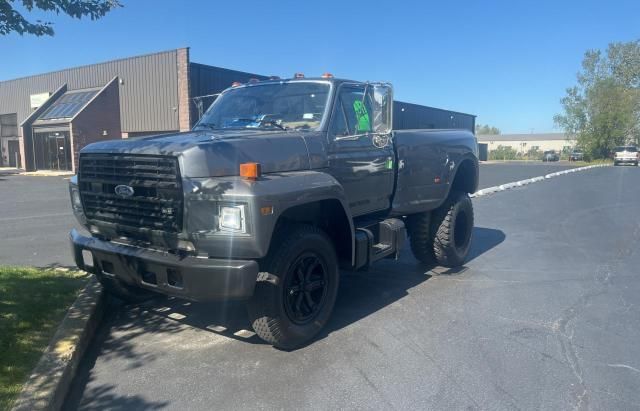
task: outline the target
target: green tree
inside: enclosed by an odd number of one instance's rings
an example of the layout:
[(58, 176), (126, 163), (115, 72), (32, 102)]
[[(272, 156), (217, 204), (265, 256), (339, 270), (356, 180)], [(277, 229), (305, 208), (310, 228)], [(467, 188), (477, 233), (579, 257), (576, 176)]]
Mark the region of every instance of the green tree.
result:
[(509, 146), (499, 145), (496, 149), (492, 150), (489, 154), (489, 160), (514, 160), (518, 158), (518, 154), (517, 150)]
[(497, 128), (492, 126), (486, 125), (476, 124), (475, 128), (476, 134), (485, 135), (497, 135), (501, 134), (501, 130)]
[(533, 146), (528, 150), (526, 155), (529, 160), (538, 160), (542, 158), (543, 154), (543, 153), (539, 148), (538, 146)]
[(566, 95), (561, 100), (564, 112), (553, 117), (555, 124), (564, 129), (569, 138), (576, 138), (578, 146), (583, 147), (586, 153), (594, 158), (602, 158), (607, 156), (615, 146), (630, 143), (638, 143), (640, 139), (640, 40), (624, 43), (611, 43), (604, 54), (598, 50), (590, 50), (585, 53), (582, 64), (582, 69), (577, 76), (577, 85), (566, 90)]
[(53, 12), (57, 14), (65, 14), (71, 17), (81, 19), (79, 18), (88, 17), (92, 20), (96, 20), (104, 16), (113, 9), (121, 6), (118, 0), (0, 0), (0, 35), (6, 35), (13, 32), (20, 34), (30, 34), (38, 36), (48, 35), (53, 37), (54, 33), (52, 25), (54, 23), (40, 20), (30, 21), (25, 18), (23, 14), (37, 10), (45, 12)]

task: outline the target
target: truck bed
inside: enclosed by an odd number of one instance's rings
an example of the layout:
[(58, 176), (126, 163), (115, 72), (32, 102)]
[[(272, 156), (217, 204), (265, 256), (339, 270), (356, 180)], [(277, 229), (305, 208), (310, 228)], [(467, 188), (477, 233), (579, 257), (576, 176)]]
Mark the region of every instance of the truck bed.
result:
[(472, 161), (477, 168), (477, 142), (475, 136), (467, 130), (412, 129), (394, 131), (394, 144), (398, 166), (398, 172), (395, 192), (392, 205), (392, 215), (404, 215), (431, 210), (438, 207), (446, 197), (450, 187), (449, 177), (454, 175), (453, 171), (465, 160)]

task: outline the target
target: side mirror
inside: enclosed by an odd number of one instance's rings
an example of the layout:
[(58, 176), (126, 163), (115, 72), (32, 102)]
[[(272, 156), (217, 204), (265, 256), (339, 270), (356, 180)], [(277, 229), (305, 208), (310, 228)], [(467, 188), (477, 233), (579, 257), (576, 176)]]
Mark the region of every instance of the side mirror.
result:
[(392, 88), (389, 84), (381, 83), (376, 83), (371, 85), (373, 97), (373, 132), (377, 134), (389, 134), (392, 130), (392, 115), (393, 95)]

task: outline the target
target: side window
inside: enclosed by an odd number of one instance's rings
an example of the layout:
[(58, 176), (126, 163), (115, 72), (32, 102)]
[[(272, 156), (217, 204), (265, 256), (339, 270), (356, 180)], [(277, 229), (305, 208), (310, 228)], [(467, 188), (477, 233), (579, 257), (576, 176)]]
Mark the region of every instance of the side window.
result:
[(336, 105), (334, 109), (333, 122), (331, 129), (334, 136), (347, 136), (367, 133), (372, 131), (372, 117), (373, 113), (372, 108), (371, 94), (368, 90), (366, 97), (364, 93), (366, 88), (358, 86), (343, 86), (340, 91)]

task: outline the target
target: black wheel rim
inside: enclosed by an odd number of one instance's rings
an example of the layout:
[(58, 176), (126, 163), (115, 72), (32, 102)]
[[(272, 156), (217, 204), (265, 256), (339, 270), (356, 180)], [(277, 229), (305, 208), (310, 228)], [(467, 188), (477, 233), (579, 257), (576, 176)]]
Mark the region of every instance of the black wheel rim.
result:
[(287, 314), (291, 321), (297, 324), (302, 325), (307, 324), (314, 320), (324, 305), (326, 299), (328, 283), (328, 273), (326, 263), (314, 253), (308, 252), (300, 255), (290, 267), (284, 286), (284, 307)]
[(454, 241), (456, 248), (461, 249), (465, 248), (470, 237), (470, 231), (467, 214), (462, 211), (457, 214), (454, 229)]

